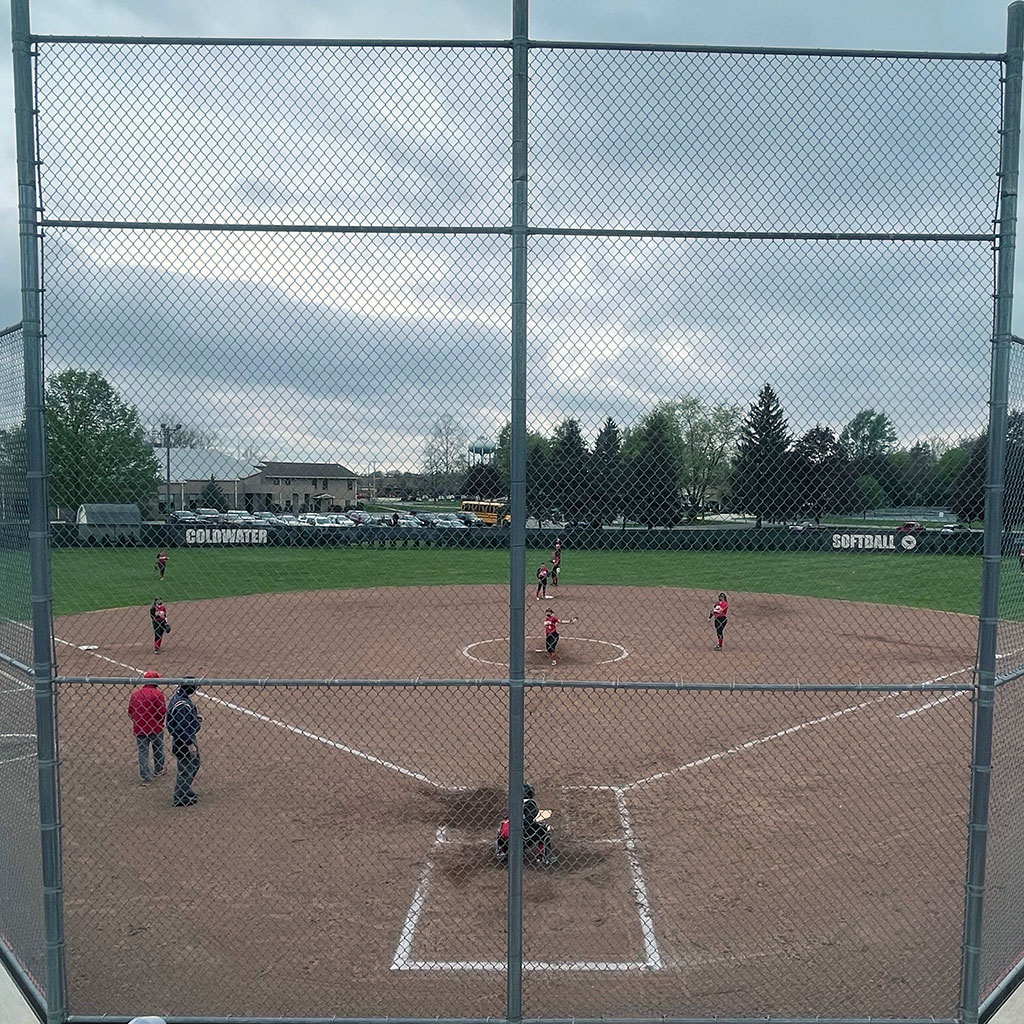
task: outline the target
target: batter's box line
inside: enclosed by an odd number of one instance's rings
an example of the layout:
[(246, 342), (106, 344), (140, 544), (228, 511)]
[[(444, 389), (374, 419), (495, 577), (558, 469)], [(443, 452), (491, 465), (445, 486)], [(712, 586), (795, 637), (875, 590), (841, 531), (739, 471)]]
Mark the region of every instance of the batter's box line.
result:
[[(635, 837), (623, 790), (614, 788), (622, 838), (608, 841), (624, 843), (645, 953), (645, 960), (615, 961), (524, 961), (522, 967), (527, 971), (559, 973), (570, 972), (605, 972), (658, 971), (664, 966), (655, 936), (647, 888), (637, 856)], [(451, 972), (460, 971), (507, 971), (507, 962), (502, 960), (420, 960), (411, 955), (416, 932), (427, 898), (435, 864), (436, 851), (450, 841), (447, 826), (441, 824), (436, 830), (432, 852), (422, 867), (414, 894), (402, 928), (390, 968), (394, 970)]]

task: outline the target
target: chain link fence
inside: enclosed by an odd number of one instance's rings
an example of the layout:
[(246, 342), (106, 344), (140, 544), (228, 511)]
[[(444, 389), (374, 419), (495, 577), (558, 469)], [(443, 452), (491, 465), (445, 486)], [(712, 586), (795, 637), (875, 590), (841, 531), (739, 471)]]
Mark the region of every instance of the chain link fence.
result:
[(31, 667), (32, 640), (28, 559), (29, 536), (26, 463), (24, 354), (22, 329), (15, 327), (0, 331), (0, 838), (0, 955), (25, 986), (41, 994), (44, 988), (45, 960), (39, 832), (40, 822), (36, 768), (36, 734)]
[[(76, 1022), (142, 1012), (223, 1018), (840, 1018), (974, 1020), (964, 878), (969, 843), (981, 824), (972, 794), (997, 192), (1007, 62), (1000, 56), (804, 53), (533, 43), (517, 32), (513, 44), (212, 42), (31, 37), (42, 267), (55, 697), (59, 721), (63, 1003), (50, 1011)], [(1007, 467), (988, 897), (979, 996), (991, 996), (1020, 959), (1019, 745), (1015, 715), (1021, 491), (1012, 444)], [(28, 622), (27, 599), (4, 595), (11, 622)], [(1011, 360), (1010, 424), (1021, 409)], [(31, 631), (12, 632), (27, 666)]]

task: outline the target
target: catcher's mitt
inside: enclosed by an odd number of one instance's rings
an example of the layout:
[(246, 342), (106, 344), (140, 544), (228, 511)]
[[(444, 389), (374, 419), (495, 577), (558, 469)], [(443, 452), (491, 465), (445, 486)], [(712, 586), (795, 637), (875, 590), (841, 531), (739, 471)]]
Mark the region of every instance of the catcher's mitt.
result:
[(165, 622), (163, 629), (163, 630), (165, 634), (169, 634), (171, 632), (171, 628), (169, 624)]

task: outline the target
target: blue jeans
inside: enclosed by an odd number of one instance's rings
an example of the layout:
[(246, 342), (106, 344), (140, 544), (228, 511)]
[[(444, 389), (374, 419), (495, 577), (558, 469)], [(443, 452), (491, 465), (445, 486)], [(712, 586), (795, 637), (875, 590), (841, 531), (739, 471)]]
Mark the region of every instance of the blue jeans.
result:
[[(162, 732), (157, 734), (136, 736), (140, 774), (143, 781), (149, 781), (153, 774), (163, 771), (165, 764), (163, 737)], [(153, 751), (153, 773), (149, 767), (149, 748), (152, 743)]]

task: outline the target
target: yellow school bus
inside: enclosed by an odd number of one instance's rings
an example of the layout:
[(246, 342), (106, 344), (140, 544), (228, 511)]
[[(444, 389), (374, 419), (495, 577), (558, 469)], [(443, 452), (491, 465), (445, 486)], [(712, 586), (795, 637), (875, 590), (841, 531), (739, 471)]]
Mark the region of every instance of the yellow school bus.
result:
[(503, 501), (483, 501), (463, 500), (461, 504), (461, 511), (474, 514), (488, 525), (497, 525), (500, 520), (504, 526), (510, 524), (510, 517), (507, 513), (507, 503)]

